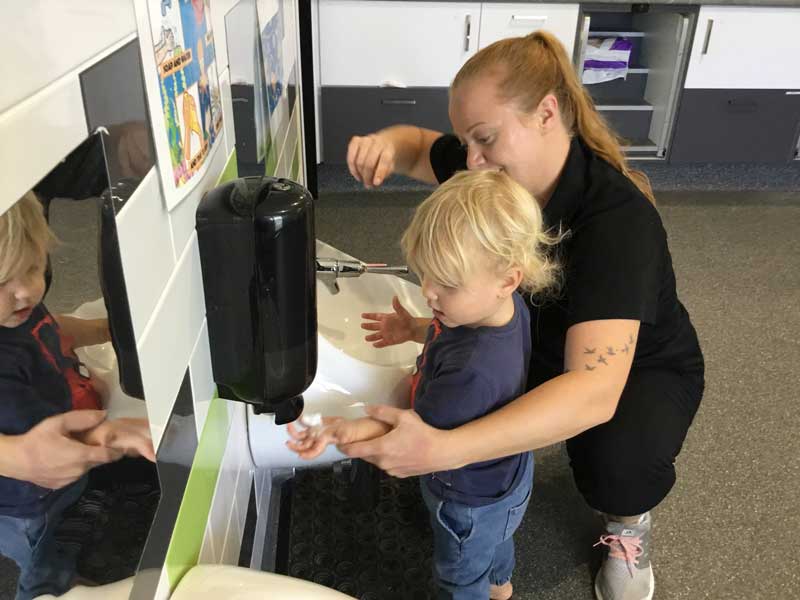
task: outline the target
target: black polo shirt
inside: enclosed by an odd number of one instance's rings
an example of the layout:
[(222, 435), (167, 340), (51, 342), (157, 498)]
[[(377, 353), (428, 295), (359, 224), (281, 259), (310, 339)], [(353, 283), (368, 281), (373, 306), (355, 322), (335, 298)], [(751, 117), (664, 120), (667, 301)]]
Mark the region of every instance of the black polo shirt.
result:
[[(533, 350), (529, 375), (529, 388), (534, 387), (564, 372), (564, 349), (567, 329), (576, 323), (607, 319), (629, 319), (641, 322), (632, 368), (662, 368), (699, 376), (703, 371), (703, 360), (696, 334), (687, 312), (677, 297), (675, 278), (665, 230), (657, 210), (629, 179), (593, 153), (577, 135), (571, 143), (568, 157), (554, 192), (543, 211), (546, 226), (570, 232), (553, 250), (564, 269), (564, 282), (556, 297), (526, 299), (530, 309)], [(443, 135), (433, 145), (429, 156), (438, 181), (445, 181), (457, 171), (466, 169), (466, 151), (454, 135)], [(609, 340), (622, 346), (626, 340)]]

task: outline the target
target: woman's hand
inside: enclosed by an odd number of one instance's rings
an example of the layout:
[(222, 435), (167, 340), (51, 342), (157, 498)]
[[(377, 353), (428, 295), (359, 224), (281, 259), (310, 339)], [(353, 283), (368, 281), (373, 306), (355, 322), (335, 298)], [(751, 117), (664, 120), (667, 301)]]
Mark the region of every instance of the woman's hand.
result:
[(347, 159), (348, 168), (353, 177), (360, 182), (367, 188), (380, 186), (388, 176), (395, 172), (396, 158), (397, 151), (391, 137), (378, 132), (364, 136), (354, 136), (348, 144)]
[(451, 432), (434, 428), (424, 423), (415, 411), (399, 409), (383, 405), (370, 405), (364, 408), (370, 417), (391, 427), (391, 431), (380, 437), (367, 441), (338, 445), (339, 451), (352, 458), (361, 458), (375, 465), (393, 476), (401, 478), (456, 468), (464, 465), (459, 458), (459, 449), (451, 441)]
[(366, 322), (361, 325), (363, 329), (377, 332), (365, 336), (365, 340), (372, 343), (373, 347), (380, 348), (403, 343), (409, 341), (418, 341), (418, 320), (405, 309), (399, 301), (398, 297), (394, 296), (392, 302), (394, 313), (362, 313), (361, 318), (374, 322)]
[(122, 452), (114, 448), (100, 447), (86, 444), (76, 439), (88, 430), (101, 426), (105, 418), (105, 411), (75, 410), (46, 418), (23, 435), (0, 436), (0, 466), (3, 475), (51, 489), (59, 489), (79, 479), (92, 467), (117, 460), (122, 457)]

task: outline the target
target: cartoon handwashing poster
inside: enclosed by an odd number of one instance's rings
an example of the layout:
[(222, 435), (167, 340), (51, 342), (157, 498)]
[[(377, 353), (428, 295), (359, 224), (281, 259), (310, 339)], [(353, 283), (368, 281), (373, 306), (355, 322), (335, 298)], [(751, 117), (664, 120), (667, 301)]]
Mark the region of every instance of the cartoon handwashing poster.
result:
[[(164, 191), (170, 207), (180, 200), (169, 200), (177, 195), (171, 191), (179, 190), (203, 170), (210, 153), (222, 131), (222, 112), (213, 35), (211, 30), (208, 0), (148, 0), (148, 6), (163, 117), (168, 145), (170, 173), (174, 189)], [(162, 176), (165, 170), (162, 163)], [(169, 182), (164, 181), (165, 189)]]

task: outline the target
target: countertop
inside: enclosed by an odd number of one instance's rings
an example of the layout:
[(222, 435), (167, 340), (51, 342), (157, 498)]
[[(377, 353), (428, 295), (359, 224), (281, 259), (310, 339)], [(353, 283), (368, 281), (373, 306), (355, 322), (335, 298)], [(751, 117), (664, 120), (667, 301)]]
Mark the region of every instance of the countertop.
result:
[[(775, 7), (791, 7), (800, 9), (800, 0), (653, 0), (641, 3), (633, 3), (628, 0), (609, 0), (581, 2), (577, 0), (481, 0), (489, 3), (552, 4), (582, 4), (586, 5), (599, 4), (613, 5), (618, 4), (623, 5), (640, 4), (663, 5), (708, 5), (731, 6), (752, 6)], [(419, 0), (395, 0), (399, 1), (421, 1)], [(424, 1), (443, 1), (441, 0), (420, 0)]]

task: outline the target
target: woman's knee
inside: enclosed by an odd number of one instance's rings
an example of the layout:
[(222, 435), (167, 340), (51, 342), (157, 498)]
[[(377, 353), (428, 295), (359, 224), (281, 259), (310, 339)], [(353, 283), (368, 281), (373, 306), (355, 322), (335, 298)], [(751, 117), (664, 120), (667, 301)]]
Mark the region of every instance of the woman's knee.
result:
[(694, 415), (694, 411), (687, 412), (686, 405), (696, 405), (702, 392), (694, 390), (679, 374), (657, 371), (633, 372), (620, 400), (617, 412), (609, 422), (591, 429), (568, 441), (567, 445), (577, 486), (592, 507), (603, 512), (622, 515), (640, 514), (658, 504), (669, 492), (675, 483), (676, 475), (674, 464)]

